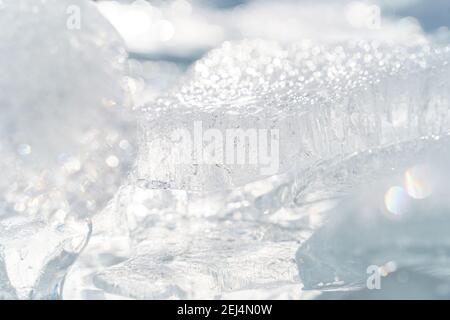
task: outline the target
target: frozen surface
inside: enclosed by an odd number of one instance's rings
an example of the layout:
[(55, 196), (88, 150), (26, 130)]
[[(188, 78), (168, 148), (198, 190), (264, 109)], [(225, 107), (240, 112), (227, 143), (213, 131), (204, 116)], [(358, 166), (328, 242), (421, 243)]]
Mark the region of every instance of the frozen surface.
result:
[[(426, 45), (409, 47), (383, 45), (379, 43), (359, 41), (340, 45), (319, 45), (307, 41), (289, 46), (282, 46), (271, 42), (253, 41), (237, 43), (226, 43), (195, 64), (184, 82), (143, 110), (145, 114), (140, 126), (140, 147), (135, 177), (157, 187), (184, 189), (201, 193), (232, 188), (276, 174), (295, 172), (314, 166), (317, 162), (347, 157), (353, 153), (386, 146), (430, 135), (438, 135), (448, 130), (447, 102), (448, 98), (449, 48)], [(266, 130), (265, 142), (273, 148), (267, 154), (273, 158), (262, 158), (263, 152), (260, 144), (255, 152), (254, 144), (242, 134), (230, 142), (224, 138), (225, 151), (228, 143), (245, 146), (246, 162), (228, 161), (228, 154), (217, 157), (218, 151), (210, 147), (212, 140), (203, 136), (196, 140), (196, 124), (204, 132), (210, 129), (219, 130), (225, 138), (229, 129)], [(192, 145), (177, 135), (179, 131), (189, 132), (194, 141)], [(248, 159), (256, 153), (258, 158), (253, 163)], [(258, 143), (265, 143), (260, 136)]]

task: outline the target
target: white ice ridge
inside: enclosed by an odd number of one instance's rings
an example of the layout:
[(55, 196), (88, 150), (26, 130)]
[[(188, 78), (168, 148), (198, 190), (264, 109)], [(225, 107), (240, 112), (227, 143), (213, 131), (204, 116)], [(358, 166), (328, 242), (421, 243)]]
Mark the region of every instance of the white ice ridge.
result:
[[(336, 45), (320, 45), (307, 41), (289, 46), (256, 40), (236, 43), (226, 43), (195, 64), (184, 81), (145, 109), (140, 126), (140, 147), (135, 178), (145, 180), (150, 186), (206, 192), (239, 186), (271, 175), (302, 170), (322, 161), (347, 157), (355, 153), (433, 135), (439, 135), (448, 132), (450, 118), (448, 113), (450, 61), (450, 47), (437, 47), (430, 44), (410, 47), (362, 41)], [(246, 157), (241, 164), (235, 157), (228, 159), (227, 146), (239, 148), (242, 143)], [(239, 134), (232, 133), (227, 141), (227, 133), (234, 129), (244, 129)], [(185, 132), (190, 132), (188, 141)]]
[(113, 28), (102, 16), (91, 1), (48, 0), (44, 1), (4, 0), (0, 10), (0, 102), (2, 114), (0, 118), (0, 169), (3, 174), (0, 184), (0, 215), (20, 213), (53, 215), (57, 210), (85, 215), (98, 211), (115, 191), (130, 161), (126, 129), (127, 124), (124, 105), (127, 101), (127, 89), (123, 82), (126, 72), (126, 53), (122, 41)]

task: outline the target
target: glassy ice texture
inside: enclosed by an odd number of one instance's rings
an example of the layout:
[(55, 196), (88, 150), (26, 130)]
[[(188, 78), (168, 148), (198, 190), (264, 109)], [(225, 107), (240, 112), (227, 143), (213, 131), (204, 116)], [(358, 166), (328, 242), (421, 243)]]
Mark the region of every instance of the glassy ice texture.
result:
[(91, 226), (88, 221), (79, 221), (69, 217), (60, 217), (51, 222), (41, 219), (32, 219), (26, 216), (14, 216), (0, 220), (0, 299), (58, 299), (62, 297), (62, 291), (65, 277), (68, 270), (84, 247), (89, 239)]
[(448, 129), (448, 81), (450, 48), (427, 45), (407, 47), (360, 41), (339, 45), (322, 45), (308, 42), (287, 46), (261, 41), (247, 41), (238, 43), (226, 43), (196, 63), (184, 81), (170, 92), (145, 108), (145, 119), (141, 121), (140, 144), (136, 174), (137, 179), (145, 180), (151, 186), (205, 192), (227, 189), (281, 173), (297, 172), (314, 166), (317, 162), (347, 157), (356, 152), (365, 151), (431, 135), (440, 135)]
[[(283, 296), (283, 287), (288, 288), (289, 296), (300, 296), (301, 290), (294, 259), (295, 252), (300, 244), (309, 234), (300, 229), (259, 221), (247, 221), (239, 219), (197, 216), (193, 216), (186, 211), (190, 202), (185, 191), (148, 189), (136, 185), (123, 187), (104, 211), (93, 219), (94, 235), (77, 265), (78, 288), (82, 288), (81, 296), (86, 297), (102, 290), (104, 294), (143, 299), (158, 298), (225, 298), (227, 293), (248, 296), (248, 291), (262, 295)], [(281, 290), (277, 294), (272, 290)]]
[(134, 239), (141, 241), (137, 246), (133, 255), (127, 260), (97, 273), (94, 278), (94, 284), (107, 292), (140, 299), (197, 298), (220, 298), (221, 294), (238, 290), (253, 289), (266, 290), (291, 285), (297, 285), (297, 292), (301, 290), (293, 257), (296, 248), (300, 242), (301, 234), (298, 230), (292, 230), (269, 224), (221, 220), (193, 219), (172, 214), (164, 217), (148, 217), (135, 232)]
[[(131, 150), (128, 134), (129, 116), (123, 107), (127, 102), (127, 89), (124, 85), (126, 54), (119, 37), (90, 1), (49, 0), (45, 1), (4, 0), (0, 10), (0, 102), (2, 114), (0, 118), (0, 169), (2, 176), (0, 183), (0, 286), (1, 296), (5, 298), (58, 298), (64, 277), (88, 237), (88, 230), (75, 232), (67, 221), (89, 216), (101, 209), (116, 190), (130, 162)], [(77, 222), (86, 227), (87, 222)]]

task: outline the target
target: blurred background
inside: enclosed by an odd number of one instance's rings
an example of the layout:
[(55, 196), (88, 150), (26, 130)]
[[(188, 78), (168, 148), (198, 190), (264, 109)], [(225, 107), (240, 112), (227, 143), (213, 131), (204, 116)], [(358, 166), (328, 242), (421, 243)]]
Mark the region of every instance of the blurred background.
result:
[(446, 0), (427, 1), (423, 0), (388, 0), (366, 1), (326, 0), (315, 1), (307, 0), (178, 0), (169, 1), (119, 0), (117, 1), (96, 1), (101, 12), (111, 23), (125, 40), (130, 58), (131, 76), (129, 85), (135, 97), (135, 105), (140, 106), (150, 101), (162, 90), (168, 89), (190, 64), (202, 57), (207, 51), (220, 45), (225, 41), (256, 38), (270, 39), (278, 42), (287, 43), (308, 39), (332, 42), (363, 38), (414, 45), (425, 41), (448, 42), (450, 38), (450, 2)]

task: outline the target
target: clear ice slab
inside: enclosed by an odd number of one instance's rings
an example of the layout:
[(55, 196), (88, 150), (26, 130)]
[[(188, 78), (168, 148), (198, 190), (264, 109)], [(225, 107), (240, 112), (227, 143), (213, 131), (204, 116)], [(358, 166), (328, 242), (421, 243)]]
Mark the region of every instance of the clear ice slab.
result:
[[(450, 48), (428, 44), (421, 46), (399, 46), (361, 41), (346, 44), (322, 45), (306, 42), (285, 47), (272, 42), (248, 41), (237, 43), (228, 43), (211, 53), (195, 65), (181, 84), (144, 110), (146, 114), (140, 125), (140, 147), (134, 178), (136, 184), (145, 188), (184, 189), (190, 194), (188, 212), (195, 215), (241, 216), (246, 218), (269, 220), (276, 223), (298, 220), (302, 226), (310, 224), (307, 212), (316, 212), (329, 204), (319, 202), (340, 196), (372, 177), (391, 175), (394, 169), (401, 170), (414, 163), (417, 155), (431, 146), (433, 141), (449, 132), (448, 104), (450, 91), (448, 83)], [(271, 159), (279, 163), (279, 171), (273, 175), (261, 175), (261, 164), (224, 164), (217, 160), (215, 151), (211, 151), (211, 141), (202, 140), (203, 154), (209, 162), (193, 160), (190, 164), (181, 163), (189, 153), (196, 157), (197, 147), (173, 135), (174, 130), (187, 130), (195, 141), (195, 124), (200, 124), (203, 131), (210, 129), (221, 131), (224, 138), (228, 129), (278, 129), (279, 152)], [(241, 139), (247, 152), (251, 149), (250, 142), (244, 134), (233, 141)], [(328, 171), (327, 167), (333, 167), (335, 172)]]
[(322, 45), (307, 41), (289, 46), (256, 40), (237, 43), (226, 43), (196, 63), (181, 83), (168, 93), (146, 107), (140, 125), (139, 143), (140, 147), (135, 174), (135, 179), (146, 181), (149, 187), (159, 188), (182, 189), (200, 193), (234, 188), (278, 174), (290, 174), (311, 168), (319, 162), (343, 159), (355, 153), (396, 144), (426, 136), (440, 135), (448, 131), (449, 69), (450, 47), (436, 47), (430, 44), (408, 47), (361, 41), (346, 44)]

